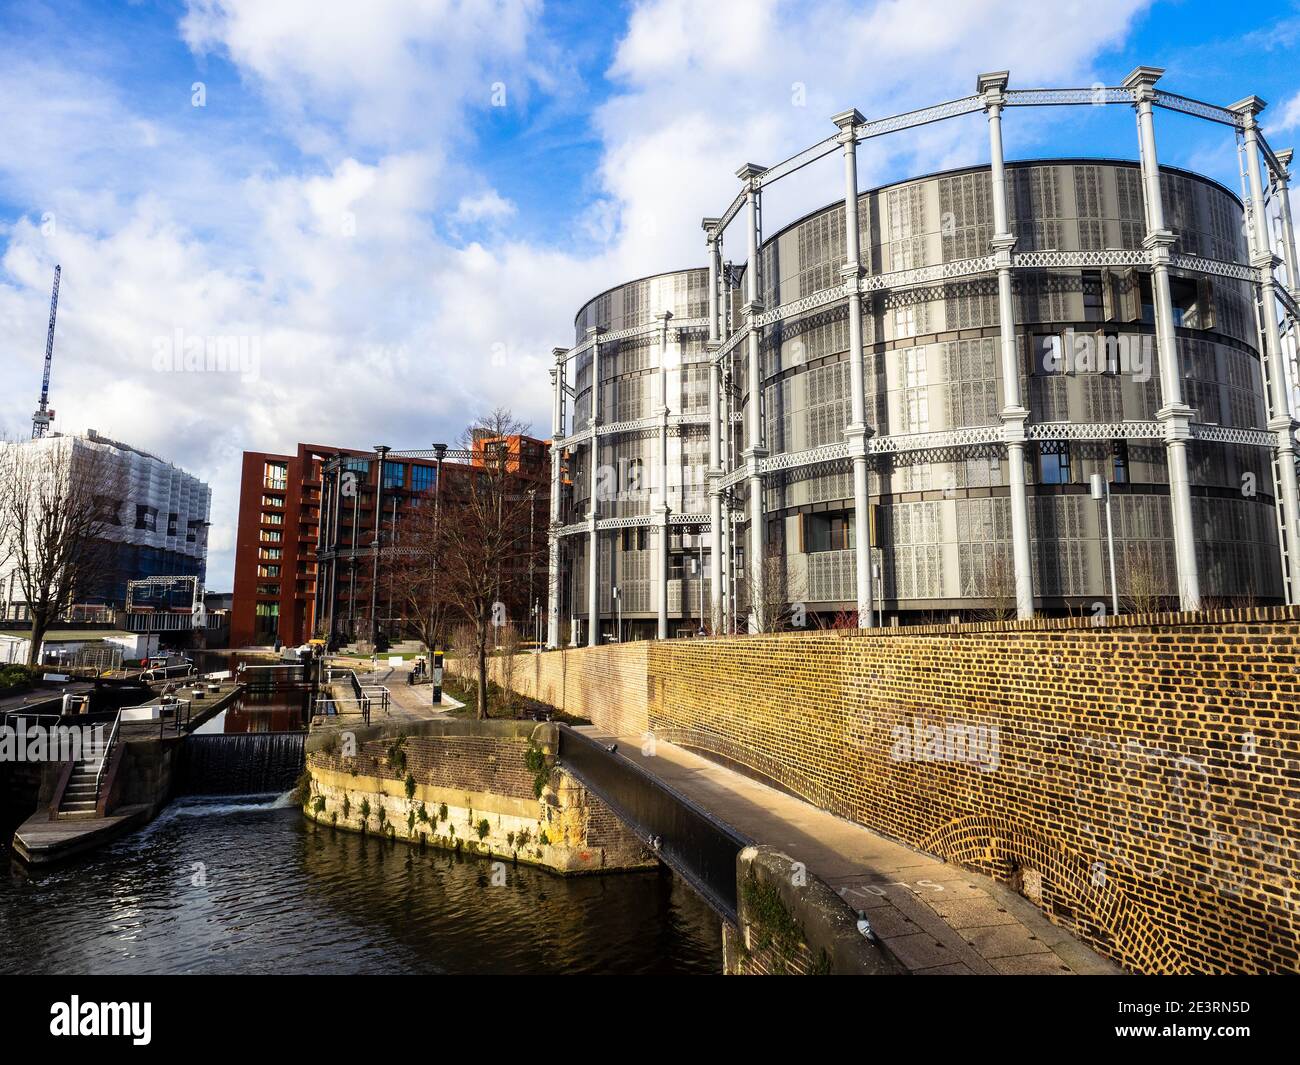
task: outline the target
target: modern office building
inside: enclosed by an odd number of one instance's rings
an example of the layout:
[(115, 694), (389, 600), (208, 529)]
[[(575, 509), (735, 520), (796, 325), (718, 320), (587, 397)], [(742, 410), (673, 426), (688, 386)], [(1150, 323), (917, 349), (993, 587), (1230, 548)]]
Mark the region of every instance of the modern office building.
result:
[(379, 452), (300, 443), (294, 454), (244, 453), (230, 628), (230, 646), (301, 645), (314, 636), (345, 642), (370, 636), (372, 600), (379, 631), (394, 641), (409, 635), (400, 588), (394, 588), (389, 567), (383, 566), (373, 594), (377, 537), (400, 536), (401, 526), (415, 507), (438, 492), (440, 472), (453, 498), (456, 478), (473, 475), (474, 463), (500, 453), (508, 469), (539, 488), (539, 537), (545, 527), (547, 484), (547, 441), (513, 435), (502, 440), (482, 439), (466, 452), (452, 449)]
[[(205, 483), (166, 460), (93, 431), (82, 434), (51, 434), (27, 441), (0, 443), (0, 447), (52, 453), (58, 463), (81, 464), (102, 483), (103, 533), (106, 549), (97, 580), (76, 591), (66, 618), (111, 620), (114, 611), (124, 608), (128, 581), (163, 576), (195, 577), (201, 586), (206, 573), (211, 491)], [(0, 616), (15, 623), (30, 618), (16, 567), (12, 559), (0, 569)]]
[[(555, 350), (551, 643), (684, 634), (806, 624), (871, 624), (1146, 608), (1296, 600), (1292, 546), (1300, 527), (1295, 454), (1296, 252), (1287, 202), (1290, 152), (1273, 152), (1255, 122), (1263, 101), (1216, 107), (1155, 89), (1160, 70), (1140, 67), (1119, 87), (1083, 90), (1010, 90), (1005, 72), (980, 76), (974, 96), (874, 122), (851, 110), (833, 119), (840, 132), (774, 167), (742, 166), (740, 193), (722, 215), (704, 219), (706, 266), (627, 283), (599, 295), (578, 311), (574, 346)], [(1067, 158), (1003, 163), (1000, 123), (1011, 107), (1125, 104), (1136, 112), (1138, 160)], [(989, 125), (990, 164), (918, 177), (863, 192), (857, 188), (856, 145), (894, 131), (980, 113)], [(1175, 109), (1233, 130), (1241, 146), (1243, 198), (1204, 176), (1157, 164), (1154, 111)], [(847, 196), (768, 235), (760, 233), (761, 201), (782, 177), (833, 153), (841, 156)], [(723, 262), (722, 234), (734, 221), (742, 231), (743, 267)]]

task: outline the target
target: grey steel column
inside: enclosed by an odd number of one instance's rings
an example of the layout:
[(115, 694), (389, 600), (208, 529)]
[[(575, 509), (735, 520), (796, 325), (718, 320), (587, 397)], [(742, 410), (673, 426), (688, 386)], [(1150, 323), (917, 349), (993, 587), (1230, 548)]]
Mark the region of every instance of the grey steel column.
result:
[(592, 354), (591, 412), (589, 422), (590, 434), (590, 486), (588, 584), (588, 646), (597, 646), (599, 639), (599, 551), (598, 512), (599, 460), (600, 454), (598, 428), (600, 421), (600, 397), (599, 330), (592, 326), (588, 331)]
[(768, 454), (763, 442), (762, 396), (763, 386), (758, 327), (754, 319), (763, 311), (759, 290), (759, 233), (760, 191), (758, 179), (766, 169), (748, 162), (737, 171), (746, 188), (748, 263), (746, 270), (746, 301), (744, 312), (748, 328), (748, 373), (749, 397), (747, 446), (744, 451), (750, 498), (749, 517), (748, 599), (751, 605), (751, 631), (758, 628), (764, 606), (765, 525), (763, 510), (763, 483), (761, 464)]
[(1278, 319), (1275, 269), (1278, 262), (1271, 249), (1264, 217), (1264, 198), (1259, 156), (1257, 116), (1265, 107), (1264, 101), (1254, 95), (1229, 107), (1244, 118), (1244, 142), (1251, 201), (1251, 264), (1259, 274), (1266, 382), (1270, 392), (1272, 412), (1268, 425), (1277, 435), (1278, 478), (1280, 482), (1285, 542), (1282, 546), (1289, 567), (1288, 602), (1295, 603), (1300, 597), (1296, 569), (1296, 551), (1300, 543), (1300, 498), (1296, 476), (1295, 423), (1290, 406)]
[(1159, 68), (1139, 66), (1125, 80), (1123, 86), (1134, 93), (1140, 148), (1140, 157), (1149, 231), (1143, 243), (1151, 258), (1153, 294), (1155, 302), (1157, 353), (1160, 368), (1163, 404), (1156, 417), (1164, 424), (1180, 607), (1185, 611), (1200, 609), (1200, 594), (1186, 446), (1191, 437), (1189, 425), (1195, 411), (1183, 401), (1168, 271), (1174, 235), (1165, 228), (1153, 120), (1154, 84), (1164, 72)]
[(1005, 70), (978, 75), (977, 93), (983, 95), (990, 133), (991, 181), (995, 231), (991, 243), (997, 267), (1001, 365), (1003, 388), (1002, 429), (1007, 450), (1014, 584), (1018, 619), (1031, 618), (1034, 613), (1029, 514), (1025, 473), (1025, 423), (1029, 415), (1020, 393), (1020, 361), (1017, 354), (1016, 323), (1011, 279), (1012, 253), (1016, 240), (1009, 227), (1006, 180), (1001, 128), (1001, 113), (1009, 74)]
[(547, 648), (556, 649), (559, 643), (559, 597), (560, 564), (558, 531), (560, 514), (561, 486), (561, 448), (558, 443), (563, 437), (564, 381), (564, 364), (565, 348), (552, 349), (556, 364), (550, 371), (553, 391), (553, 397), (548, 545)]
[(1293, 296), (1300, 296), (1300, 278), (1293, 222), (1289, 202), (1289, 170), (1293, 157), (1292, 148), (1274, 153), (1282, 170), (1272, 175), (1273, 183), (1277, 193), (1283, 226), (1282, 231), (1283, 257), (1287, 270), (1287, 286)]
[(659, 323), (658, 338), (658, 374), (660, 407), (653, 412), (659, 422), (658, 434), (657, 503), (654, 509), (654, 519), (657, 530), (657, 584), (658, 598), (657, 639), (668, 638), (668, 574), (669, 570), (668, 515), (668, 459), (667, 426), (669, 411), (667, 391), (668, 325), (673, 313), (666, 311), (655, 316)]
[(715, 218), (704, 218), (701, 224), (707, 235), (709, 282), (708, 316), (709, 330), (706, 348), (709, 359), (708, 417), (709, 421), (709, 465), (707, 473), (709, 485), (711, 531), (709, 629), (713, 635), (722, 629), (722, 571), (723, 555), (722, 508), (720, 480), (723, 473), (721, 455), (721, 368), (715, 356), (721, 341), (719, 288), (720, 260), (719, 238), (714, 230), (719, 220)]
[(875, 626), (871, 571), (872, 552), (867, 452), (867, 438), (870, 431), (866, 423), (864, 358), (861, 321), (861, 296), (858, 285), (862, 274), (859, 244), (856, 138), (855, 127), (866, 120), (856, 108), (835, 115), (832, 120), (841, 130), (840, 140), (843, 146), (845, 177), (845, 262), (840, 274), (849, 288), (848, 298), (850, 385), (851, 392), (850, 421), (844, 431), (852, 463), (855, 515), (855, 576), (858, 623), (862, 629)]

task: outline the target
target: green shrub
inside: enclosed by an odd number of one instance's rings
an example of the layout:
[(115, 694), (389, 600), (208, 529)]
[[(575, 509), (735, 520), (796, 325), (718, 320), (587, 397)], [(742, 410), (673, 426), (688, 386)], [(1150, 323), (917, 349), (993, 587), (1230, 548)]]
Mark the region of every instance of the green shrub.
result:
[(490, 825), (488, 819), (481, 819), (477, 826), (477, 833), (480, 840), (484, 839), (490, 830)]
[(535, 776), (533, 781), (535, 797), (540, 798), (550, 777), (550, 767), (547, 763), (545, 752), (531, 740), (525, 754), (525, 762), (527, 769)]
[(326, 801), (324, 797), (325, 796), (317, 795), (313, 802), (313, 810), (316, 815), (323, 813), (326, 807)]
[(304, 807), (311, 795), (312, 778), (309, 772), (305, 768), (298, 778), (292, 793), (294, 804), (300, 807)]
[(416, 788), (416, 782), (413, 774), (408, 771), (405, 780), (405, 793), (408, 801), (413, 800)]

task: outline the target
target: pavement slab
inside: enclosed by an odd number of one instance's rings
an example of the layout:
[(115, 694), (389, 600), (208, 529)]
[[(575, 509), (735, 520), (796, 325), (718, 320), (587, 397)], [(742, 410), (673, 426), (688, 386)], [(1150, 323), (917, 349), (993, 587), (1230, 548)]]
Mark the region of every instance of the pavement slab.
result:
[(686, 749), (659, 740), (650, 754), (642, 753), (642, 737), (612, 737), (589, 725), (579, 730), (605, 743), (618, 742), (617, 752), (683, 794), (744, 835), (760, 843), (777, 847), (831, 885), (855, 909), (863, 912), (882, 944), (912, 973), (940, 975), (1007, 974), (1120, 974), (1123, 970), (1051, 923), (1039, 909), (1002, 883), (915, 850)]

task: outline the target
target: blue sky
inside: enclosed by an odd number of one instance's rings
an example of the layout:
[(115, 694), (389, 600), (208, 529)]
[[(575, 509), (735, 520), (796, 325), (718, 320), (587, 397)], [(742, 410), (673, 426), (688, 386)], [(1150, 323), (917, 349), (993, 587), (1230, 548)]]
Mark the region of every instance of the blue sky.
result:
[[(201, 0), (100, 4), (67, 1), (0, 4), (0, 432), (25, 436), (38, 388), (52, 265), (64, 265), (52, 402), (65, 432), (95, 428), (160, 453), (209, 481), (215, 491), (211, 588), (229, 587), (239, 451), (291, 449), (297, 441), (414, 447), (454, 437), (476, 412), (505, 404), (547, 434), (549, 349), (571, 341), (573, 314), (588, 296), (631, 277), (703, 262), (699, 218), (720, 212), (735, 193), (740, 162), (774, 163), (831, 132), (828, 116), (852, 105), (874, 117), (969, 93), (980, 70), (1009, 68), (1014, 86), (1116, 84), (1137, 63), (1164, 66), (1169, 90), (1224, 104), (1254, 92), (1271, 102), (1263, 123), (1276, 149), (1300, 138), (1300, 9), (1295, 4), (1111, 1), (1050, 3), (650, 0), (624, 5), (526, 0), (314, 0)], [(1133, 115), (1125, 108), (1015, 109), (1006, 120), (1007, 156), (1134, 155)], [(986, 131), (979, 115), (866, 144), (859, 154), (863, 185), (984, 159)], [(1157, 131), (1162, 161), (1199, 170), (1238, 187), (1230, 131), (1161, 111)], [(180, 329), (182, 337), (244, 337), (255, 341), (256, 366), (243, 373), (173, 373), (158, 358)], [(781, 184), (764, 202), (767, 231), (841, 194), (839, 167), (823, 163)]]

